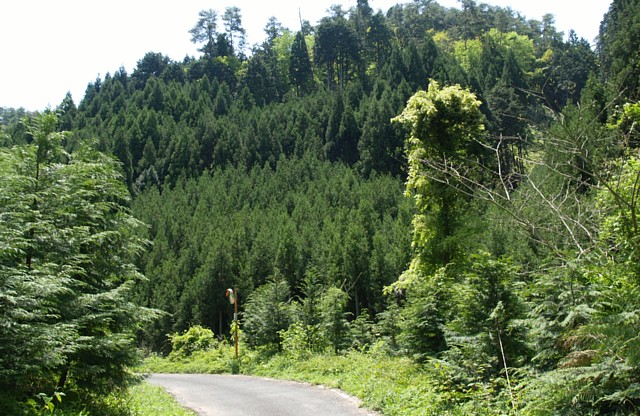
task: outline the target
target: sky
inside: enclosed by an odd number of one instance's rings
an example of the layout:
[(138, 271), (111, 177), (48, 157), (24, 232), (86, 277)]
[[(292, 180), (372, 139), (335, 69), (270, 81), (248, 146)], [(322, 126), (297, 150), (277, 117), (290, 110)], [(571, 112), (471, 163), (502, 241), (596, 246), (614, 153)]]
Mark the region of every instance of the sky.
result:
[[(357, 0), (178, 0), (113, 0), (97, 2), (93, 0), (17, 0), (0, 2), (0, 57), (0, 107), (24, 108), (32, 111), (56, 108), (69, 91), (76, 104), (80, 102), (89, 83), (123, 67), (130, 75), (137, 63), (148, 52), (158, 52), (180, 62), (185, 56), (200, 56), (196, 45), (191, 44), (189, 30), (197, 23), (199, 10), (213, 9), (222, 14), (227, 6), (237, 6), (241, 9), (243, 27), (247, 30), (248, 45), (262, 42), (265, 37), (263, 29), (272, 15), (284, 26), (294, 31), (299, 29), (300, 16), (314, 24), (324, 17), (332, 4), (341, 4), (345, 10), (355, 5)], [(529, 19), (541, 20), (544, 13), (554, 14), (557, 30), (566, 34), (571, 28), (581, 37), (593, 42), (598, 33), (600, 23), (612, 0), (478, 0), (477, 2), (511, 8)], [(370, 7), (385, 12), (396, 3), (408, 3), (412, 0), (369, 0)], [(459, 7), (458, 0), (436, 0), (445, 7)], [(219, 30), (224, 30), (220, 22)]]

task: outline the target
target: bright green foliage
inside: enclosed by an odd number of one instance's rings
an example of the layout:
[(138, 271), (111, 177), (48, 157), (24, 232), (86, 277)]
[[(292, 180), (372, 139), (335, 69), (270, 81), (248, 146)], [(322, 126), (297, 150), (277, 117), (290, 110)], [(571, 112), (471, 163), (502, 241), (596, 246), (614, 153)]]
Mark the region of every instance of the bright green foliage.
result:
[(482, 144), (484, 127), (480, 104), (474, 94), (458, 86), (448, 86), (441, 89), (437, 82), (432, 81), (427, 91), (419, 91), (410, 98), (405, 109), (395, 120), (408, 126), (411, 132), (406, 145), (409, 170), (408, 174), (406, 194), (414, 197), (417, 211), (413, 221), (414, 233), (413, 245), (418, 254), (417, 259), (412, 264), (412, 268), (422, 262), (423, 267), (430, 263), (436, 265), (445, 265), (455, 258), (459, 243), (454, 240), (455, 233), (464, 203), (462, 195), (451, 181), (449, 170), (472, 170), (476, 166), (467, 164), (469, 160), (481, 160), (486, 150)]
[(475, 68), (479, 68), (482, 64), (482, 47), (483, 43), (490, 43), (496, 48), (496, 52), (504, 58), (510, 50), (514, 54), (516, 61), (521, 70), (525, 72), (532, 71), (535, 58), (535, 53), (533, 41), (526, 36), (513, 32), (503, 33), (496, 29), (492, 28), (480, 38), (465, 40), (461, 40), (454, 42), (455, 55), (456, 59), (467, 72), (471, 72)]
[(598, 202), (604, 208), (607, 215), (603, 219), (602, 229), (600, 237), (607, 245), (608, 254), (622, 263), (636, 269), (640, 260), (640, 242), (638, 238), (640, 230), (640, 161), (636, 154), (625, 160), (621, 161), (614, 168), (617, 174), (607, 185), (606, 189), (600, 193)]
[(281, 332), (282, 344), (282, 350), (284, 354), (295, 360), (301, 360), (309, 357), (315, 351), (319, 351), (324, 350), (325, 342), (320, 333), (319, 326), (304, 325), (302, 322), (293, 322), (286, 330)]
[(32, 145), (0, 150), (0, 172), (3, 179), (0, 183), (0, 275), (2, 322), (0, 326), (0, 384), (4, 390), (19, 395), (68, 388), (67, 381), (72, 387), (94, 394), (122, 386), (130, 376), (126, 367), (136, 362), (135, 331), (152, 316), (151, 312), (132, 303), (129, 294), (133, 284), (142, 279), (133, 262), (146, 243), (136, 234), (142, 224), (131, 216), (126, 207), (129, 197), (115, 160), (86, 146), (73, 153), (65, 153), (60, 145), (67, 133), (56, 133), (57, 116), (48, 112), (37, 116), (29, 126), (33, 139)]
[(361, 399), (363, 407), (380, 411), (386, 415), (403, 416), (422, 415), (485, 415), (508, 414), (509, 408), (503, 397), (491, 398), (494, 386), (488, 385), (476, 386), (463, 393), (452, 389), (455, 377), (455, 370), (439, 362), (418, 366), (411, 360), (404, 357), (390, 357), (377, 351), (366, 353), (352, 351), (345, 355), (314, 355), (301, 360), (293, 360), (286, 356), (276, 356), (265, 362), (252, 363), (247, 366), (250, 373), (260, 376), (275, 377), (313, 383), (341, 389), (347, 393)]
[(181, 359), (190, 356), (196, 351), (203, 351), (215, 346), (216, 340), (212, 331), (199, 325), (196, 325), (189, 328), (188, 330), (181, 334), (175, 333), (169, 335), (172, 347), (170, 357)]
[(177, 416), (193, 416), (197, 414), (184, 408), (177, 402), (175, 398), (165, 391), (162, 387), (146, 383), (142, 383), (129, 389), (129, 395), (127, 403), (127, 407), (132, 416), (164, 416), (168, 415)]
[(620, 133), (623, 139), (623, 146), (637, 148), (640, 144), (640, 103), (627, 103), (623, 105), (621, 113), (618, 117), (617, 121), (614, 126), (610, 126)]

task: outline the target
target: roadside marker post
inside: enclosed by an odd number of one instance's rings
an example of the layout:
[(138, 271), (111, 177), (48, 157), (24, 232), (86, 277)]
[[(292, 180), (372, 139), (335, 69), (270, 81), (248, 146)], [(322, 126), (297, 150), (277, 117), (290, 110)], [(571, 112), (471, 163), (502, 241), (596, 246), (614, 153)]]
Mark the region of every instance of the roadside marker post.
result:
[(226, 297), (229, 299), (230, 303), (234, 305), (234, 313), (235, 335), (235, 358), (238, 359), (238, 308), (237, 289), (226, 289)]

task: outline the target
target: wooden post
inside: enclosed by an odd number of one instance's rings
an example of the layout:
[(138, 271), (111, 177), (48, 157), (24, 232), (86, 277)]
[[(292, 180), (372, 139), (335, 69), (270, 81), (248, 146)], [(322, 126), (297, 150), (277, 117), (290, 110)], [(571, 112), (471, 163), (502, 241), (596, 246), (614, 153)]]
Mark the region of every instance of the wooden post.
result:
[(232, 289), (226, 289), (226, 296), (229, 300), (234, 306), (234, 313), (235, 335), (235, 356), (238, 360), (238, 346), (239, 342), (238, 337), (238, 302), (237, 289), (236, 288)]
[(238, 347), (239, 343), (238, 334), (238, 293), (236, 289), (234, 288), (235, 295), (234, 308), (235, 331), (235, 356), (237, 360), (238, 358)]

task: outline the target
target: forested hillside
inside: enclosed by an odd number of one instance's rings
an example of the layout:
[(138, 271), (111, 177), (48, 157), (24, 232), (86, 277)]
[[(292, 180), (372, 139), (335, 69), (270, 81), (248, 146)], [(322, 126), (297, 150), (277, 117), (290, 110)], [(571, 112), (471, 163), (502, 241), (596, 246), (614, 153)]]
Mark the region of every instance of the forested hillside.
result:
[[(224, 290), (235, 287), (240, 295), (241, 328), (250, 347), (274, 353), (293, 348), (315, 352), (375, 349), (391, 356), (409, 357), (425, 368), (442, 368), (439, 392), (452, 395), (449, 406), (480, 400), (500, 411), (530, 414), (635, 414), (640, 404), (638, 339), (640, 276), (640, 164), (638, 155), (640, 111), (640, 0), (614, 0), (603, 19), (595, 48), (572, 32), (566, 38), (554, 28), (553, 16), (528, 21), (515, 10), (462, 0), (460, 9), (445, 8), (430, 0), (399, 4), (386, 11), (374, 11), (366, 0), (349, 10), (334, 5), (315, 26), (305, 21), (300, 28), (283, 28), (274, 17), (266, 22), (264, 43), (247, 48), (240, 9), (202, 10), (189, 35), (202, 54), (176, 62), (156, 51), (145, 54), (130, 75), (122, 68), (90, 83), (78, 105), (69, 96), (58, 106), (59, 130), (73, 132), (64, 139), (64, 150), (71, 153), (90, 145), (117, 158), (131, 197), (130, 212), (149, 226), (135, 235), (150, 241), (136, 261), (146, 279), (137, 280), (130, 297), (139, 305), (168, 312), (136, 333), (140, 347), (167, 354), (171, 345), (167, 336), (201, 324), (226, 337), (233, 317)], [(19, 123), (20, 111), (2, 109), (3, 147), (35, 144), (30, 129)]]

